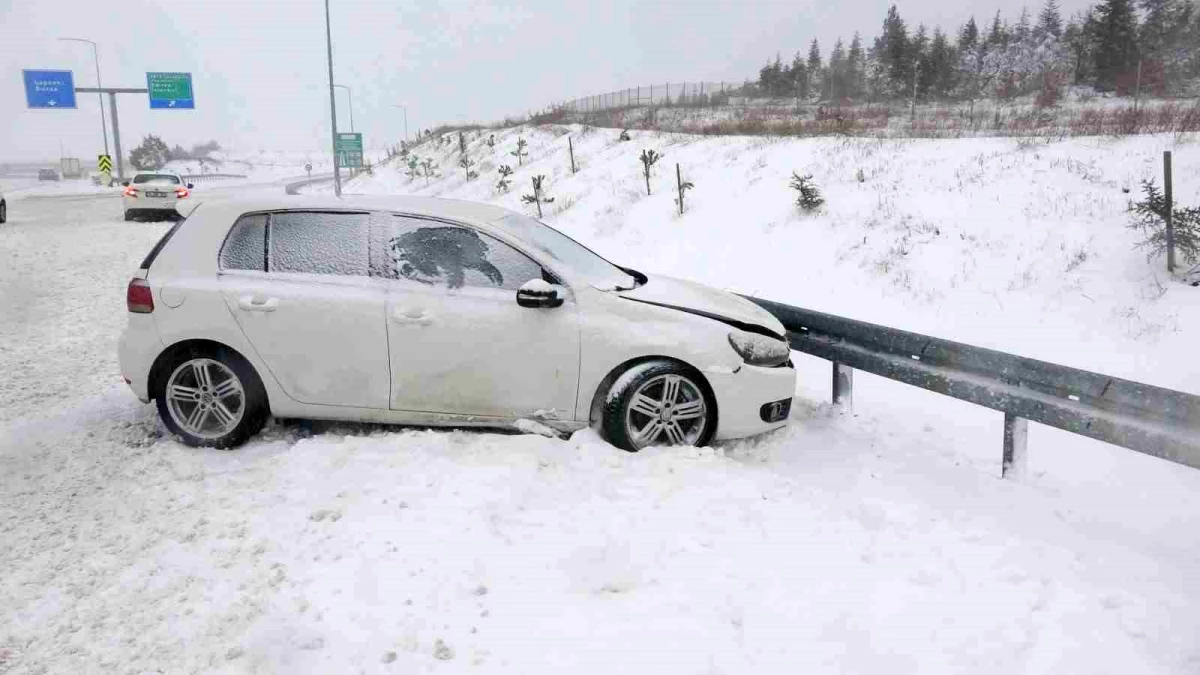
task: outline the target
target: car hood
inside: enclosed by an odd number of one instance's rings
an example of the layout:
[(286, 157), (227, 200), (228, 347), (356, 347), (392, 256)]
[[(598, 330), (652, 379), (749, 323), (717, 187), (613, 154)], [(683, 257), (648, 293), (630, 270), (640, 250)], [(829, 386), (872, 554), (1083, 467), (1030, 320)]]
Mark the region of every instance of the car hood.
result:
[(614, 292), (620, 297), (705, 316), (734, 325), (743, 324), (738, 328), (757, 327), (783, 338), (786, 334), (784, 327), (773, 315), (752, 302), (732, 293), (678, 278), (646, 275), (648, 281), (635, 289)]

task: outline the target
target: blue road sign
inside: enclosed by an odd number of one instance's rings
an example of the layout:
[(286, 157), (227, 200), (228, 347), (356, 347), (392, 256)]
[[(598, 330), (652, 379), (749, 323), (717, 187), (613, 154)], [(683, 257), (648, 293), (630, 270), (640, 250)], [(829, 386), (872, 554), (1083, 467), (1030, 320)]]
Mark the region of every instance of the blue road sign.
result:
[(56, 70), (23, 70), (27, 107), (32, 108), (76, 108), (76, 102), (72, 71)]
[(147, 72), (147, 80), (150, 109), (194, 109), (195, 105), (191, 74), (178, 72)]

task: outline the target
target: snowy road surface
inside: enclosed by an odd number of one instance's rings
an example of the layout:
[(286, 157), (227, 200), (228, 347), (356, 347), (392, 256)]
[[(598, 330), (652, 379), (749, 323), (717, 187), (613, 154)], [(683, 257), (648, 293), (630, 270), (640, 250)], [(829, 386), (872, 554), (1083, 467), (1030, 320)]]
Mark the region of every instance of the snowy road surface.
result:
[(151, 407), (139, 404), (118, 377), (114, 343), (125, 320), (124, 287), (130, 273), (167, 225), (123, 222), (115, 198), (75, 197), (16, 201), (0, 237), (0, 673), (413, 673), (417, 672), (728, 673), (1200, 673), (1200, 472), (1039, 427), (1031, 437), (1032, 475), (1023, 483), (998, 480), (999, 415), (876, 379), (860, 378), (856, 416), (840, 416), (823, 405), (828, 367), (806, 359), (792, 427), (776, 435), (717, 448), (618, 452), (585, 430), (567, 441), (492, 433), (411, 430), (351, 425), (318, 426), (315, 435), (277, 423), (251, 444), (231, 453), (187, 448), (164, 436)]

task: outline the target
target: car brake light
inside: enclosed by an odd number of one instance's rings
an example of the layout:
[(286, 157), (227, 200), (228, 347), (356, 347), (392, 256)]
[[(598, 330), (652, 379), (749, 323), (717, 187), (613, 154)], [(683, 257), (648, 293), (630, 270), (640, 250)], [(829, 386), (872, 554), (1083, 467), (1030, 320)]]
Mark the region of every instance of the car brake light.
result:
[(176, 188), (176, 192), (177, 198), (185, 198), (189, 196), (190, 192), (186, 187), (180, 187)]
[(131, 186), (127, 186), (124, 191), (124, 196), (133, 197), (137, 198), (138, 189)]
[(151, 289), (147, 280), (138, 278), (130, 279), (127, 289), (127, 307), (129, 312), (136, 313), (153, 313), (154, 306)]

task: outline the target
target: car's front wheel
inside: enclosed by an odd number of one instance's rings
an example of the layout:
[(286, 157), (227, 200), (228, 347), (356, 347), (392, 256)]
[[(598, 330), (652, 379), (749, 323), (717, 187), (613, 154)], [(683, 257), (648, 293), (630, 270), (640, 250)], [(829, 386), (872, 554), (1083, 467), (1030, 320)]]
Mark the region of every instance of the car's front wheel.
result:
[(715, 405), (698, 375), (681, 363), (664, 360), (657, 360), (636, 365), (617, 378), (606, 397), (602, 422), (607, 440), (630, 453), (652, 445), (706, 445), (714, 434), (717, 420)]
[(0, 202), (0, 224), (5, 223), (7, 219), (6, 204), (5, 202)]
[(160, 417), (169, 430), (189, 445), (224, 449), (239, 446), (262, 428), (268, 413), (265, 390), (252, 366), (239, 356), (223, 350), (188, 349), (179, 354), (160, 371), (161, 382), (157, 388), (156, 403)]
[(124, 220), (127, 222), (134, 220), (134, 212), (131, 210), (126, 210), (124, 213)]

